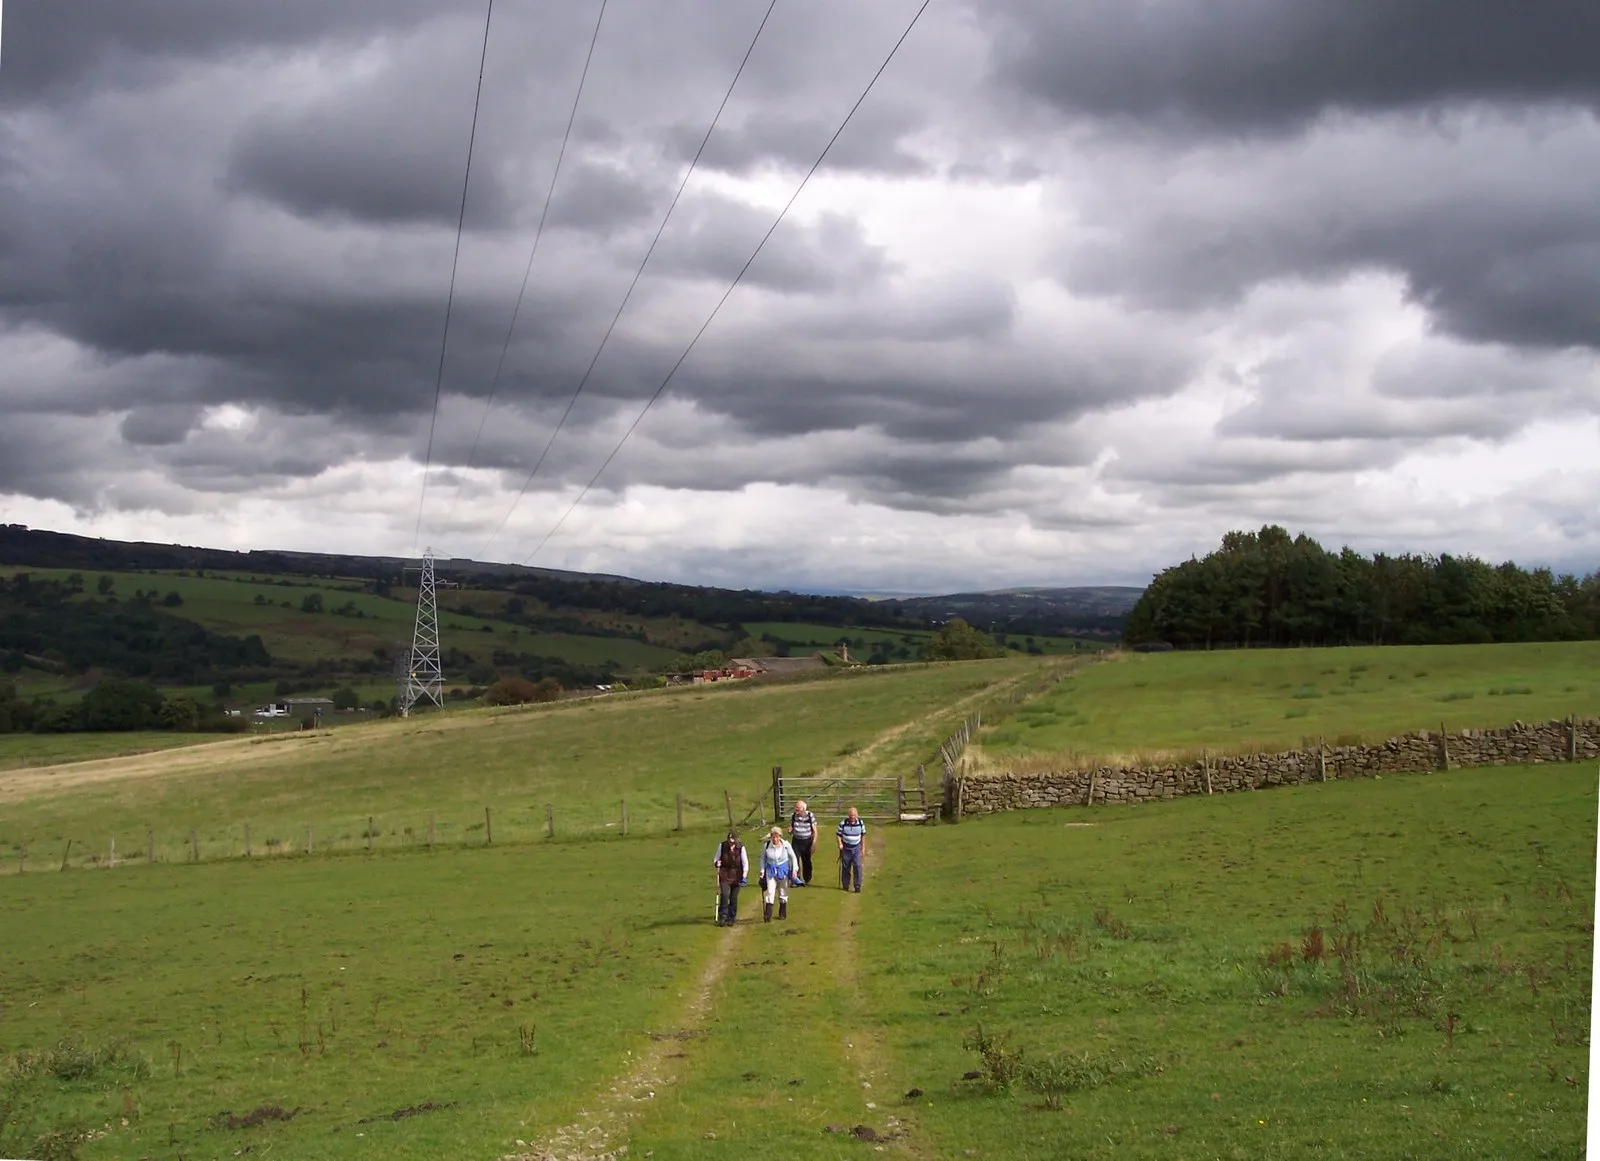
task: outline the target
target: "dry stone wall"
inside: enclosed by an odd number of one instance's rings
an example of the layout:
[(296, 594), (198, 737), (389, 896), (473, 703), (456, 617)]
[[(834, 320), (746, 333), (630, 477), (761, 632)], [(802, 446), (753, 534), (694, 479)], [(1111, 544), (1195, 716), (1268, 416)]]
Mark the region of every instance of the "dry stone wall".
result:
[(1426, 772), (1461, 766), (1519, 765), (1600, 758), (1600, 718), (1575, 719), (1446, 733), (1425, 731), (1398, 736), (1377, 744), (1205, 758), (1188, 762), (1132, 767), (1109, 766), (1038, 774), (982, 773), (965, 776), (955, 788), (955, 808), (963, 815), (1091, 803), (1136, 803), (1196, 794), (1232, 792), (1326, 780), (1368, 777), (1385, 773)]

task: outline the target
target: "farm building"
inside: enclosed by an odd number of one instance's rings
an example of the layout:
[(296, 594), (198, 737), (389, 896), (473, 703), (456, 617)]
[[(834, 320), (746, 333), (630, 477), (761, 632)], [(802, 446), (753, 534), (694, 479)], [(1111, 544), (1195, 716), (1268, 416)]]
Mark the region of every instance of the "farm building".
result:
[(288, 715), (312, 727), (319, 726), (334, 713), (334, 705), (332, 699), (324, 697), (294, 697), (285, 699), (280, 703), (286, 710)]

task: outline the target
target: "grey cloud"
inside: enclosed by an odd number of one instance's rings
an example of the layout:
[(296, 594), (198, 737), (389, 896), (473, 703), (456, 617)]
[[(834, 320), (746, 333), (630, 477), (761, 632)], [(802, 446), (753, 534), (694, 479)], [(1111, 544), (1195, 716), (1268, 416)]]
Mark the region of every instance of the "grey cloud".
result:
[(822, 338), (837, 340), (893, 339), (911, 342), (946, 342), (962, 340), (998, 340), (1011, 330), (1019, 309), (1014, 287), (980, 273), (953, 277), (940, 284), (914, 287), (896, 292), (876, 292), (869, 303), (857, 298), (828, 303), (801, 324), (808, 332)]
[(1410, 292), (1449, 332), (1477, 340), (1551, 347), (1582, 345), (1600, 350), (1600, 204), (1587, 193), (1600, 182), (1600, 121), (1570, 113), (1520, 118), (1475, 113), (1433, 124), (1402, 117), (1324, 128), (1302, 139), (1249, 149), (1234, 143), (1198, 146), (1178, 154), (1152, 145), (1110, 149), (1102, 157), (1106, 182), (1092, 195), (1088, 216), (1094, 230), (1076, 231), (1062, 242), (1060, 274), (1067, 286), (1179, 310), (1228, 305), (1258, 283), (1281, 278), (1336, 278), (1363, 269), (1393, 270), (1405, 276)]
[(670, 190), (661, 182), (652, 181), (615, 163), (584, 161), (563, 172), (551, 203), (548, 224), (609, 235), (622, 228), (644, 222), (657, 223), (670, 201)]
[(194, 425), (199, 416), (199, 409), (191, 406), (159, 406), (137, 407), (124, 418), (119, 429), (124, 443), (148, 446), (163, 446), (182, 442)]
[[(802, 172), (809, 170), (838, 127), (837, 120), (802, 117), (774, 110), (748, 116), (741, 125), (718, 128), (708, 143), (699, 165), (707, 169), (745, 175), (765, 165), (774, 164)], [(877, 104), (863, 107), (827, 153), (823, 170), (911, 176), (925, 175), (933, 170), (929, 162), (904, 148), (900, 141), (924, 124), (924, 118), (906, 109)], [(679, 157), (690, 160), (703, 137), (704, 128), (685, 124), (672, 133)]]
[(1106, 474), (1114, 479), (1185, 488), (1255, 485), (1302, 473), (1327, 474), (1355, 471), (1391, 463), (1405, 453), (1404, 447), (1353, 440), (1288, 445), (1260, 439), (1231, 441), (1223, 446), (1192, 444), (1186, 446), (1138, 447), (1109, 465)]
[(1201, 5), (1175, 0), (1133, 4), (1117, 0), (1084, 0), (1066, 5), (1045, 0), (1006, 0), (996, 32), (994, 66), (1000, 80), (1067, 111), (1098, 117), (1125, 116), (1187, 126), (1284, 128), (1331, 109), (1366, 112), (1474, 99), (1594, 103), (1600, 96), (1600, 10), (1589, 0), (1551, 0), (1521, 5), (1489, 0), (1229, 0)]
[(325, 37), (368, 36), (387, 28), (409, 26), (438, 13), (462, 10), (453, 0), (275, 0), (266, 4), (215, 3), (210, 0), (140, 0), (135, 5), (119, 0), (11, 0), (6, 13), (7, 47), (0, 97), (21, 95), (35, 98), (79, 82), (85, 74), (138, 62), (171, 62), (244, 52), (267, 46), (281, 47), (313, 42)]
[[(1071, 534), (1066, 542), (1115, 547), (1141, 519), (1140, 543), (1180, 548), (1202, 512), (1325, 519), (1329, 482), (1461, 434), (1493, 438), (1525, 417), (1583, 417), (1598, 405), (1590, 352), (1528, 350), (1596, 343), (1600, 138), (1592, 118), (1550, 105), (1585, 100), (1581, 75), (1542, 67), (1538, 83), (1470, 80), (1462, 53), (1398, 96), (1392, 82), (1301, 68), (1308, 95), (1282, 98), (1251, 34), (1227, 45), (1174, 6), (1155, 3), (1138, 29), (1107, 3), (1073, 9), (1084, 44), (1055, 46), (1067, 77), (1045, 77), (1039, 52), (1001, 37), (990, 84), (981, 74), (995, 7), (935, 5), (683, 371), (601, 483), (601, 502), (631, 484), (723, 493), (777, 483), (896, 509), (896, 525), (937, 543), (936, 518)], [(309, 492), (329, 467), (421, 460), (427, 439), (482, 9), (466, 0), (325, 0), (239, 5), (193, 0), (12, 0), (0, 100), (0, 404), (0, 492), (59, 499), (82, 510), (179, 511), (215, 497)], [(598, 4), (497, 5), (433, 464), (439, 492), (463, 482), (462, 529), (520, 484), (570, 396), (761, 13), (716, 0), (613, 0), (482, 445), (474, 439)], [(539, 516), (598, 466), (770, 223), (777, 201), (817, 153), (917, 2), (781, 4), (662, 246), (530, 495)], [(1309, 404), (1284, 387), (1352, 340), (1369, 317), (1332, 319), (1320, 346), (1274, 368), (1256, 403), (1177, 441), (1108, 415), (1193, 388), (1265, 283), (1332, 287), (1369, 268), (1398, 272), (1442, 333), (1482, 337), (1493, 358), (1443, 340), (1336, 381)], [(1313, 29), (1373, 28), (1372, 8), (1261, 3), (1219, 9), (1223, 29), (1245, 12), (1293, 56)], [(987, 186), (1034, 182), (1061, 212), (1037, 214), (1025, 194), (1005, 194), (1026, 239), (994, 219), (971, 223), (996, 242), (992, 261), (959, 227), (936, 237), (913, 214), (991, 213)], [(711, 566), (657, 542), (646, 574)], [(244, 434), (219, 428), (209, 408), (228, 402), (253, 416)], [(1151, 74), (1144, 54), (1160, 41), (1189, 72)], [(1275, 131), (1183, 136), (1196, 123)], [(770, 567), (808, 576), (805, 548)], [(1305, 316), (1284, 318), (1281, 333), (1304, 345)], [(861, 197), (864, 216), (812, 210)], [(979, 568), (920, 555), (916, 570)], [(1270, 344), (1278, 332), (1260, 324), (1237, 343)], [(1010, 2), (1013, 22), (1043, 12)], [(1547, 31), (1555, 7), (1526, 17)]]
[[(744, 283), (782, 291), (815, 292), (839, 289), (857, 289), (887, 274), (892, 268), (881, 249), (867, 242), (857, 221), (836, 213), (824, 212), (813, 226), (791, 218), (783, 222), (748, 270)], [(776, 216), (774, 212), (718, 195), (704, 194), (684, 199), (651, 262), (651, 270), (730, 282), (740, 271)]]

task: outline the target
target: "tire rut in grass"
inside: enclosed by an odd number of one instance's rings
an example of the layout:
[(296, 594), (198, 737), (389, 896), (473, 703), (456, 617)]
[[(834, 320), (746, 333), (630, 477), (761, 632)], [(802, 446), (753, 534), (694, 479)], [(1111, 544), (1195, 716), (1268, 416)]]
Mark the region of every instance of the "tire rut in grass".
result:
[(837, 776), (863, 772), (871, 769), (879, 752), (913, 730), (921, 729), (948, 717), (951, 713), (971, 706), (996, 694), (1015, 687), (1034, 675), (1029, 671), (975, 691), (922, 715), (884, 730), (863, 748), (825, 767), (823, 773), (830, 776)]
[[(864, 1122), (853, 1126), (829, 1126), (829, 1131), (846, 1132), (863, 1141), (893, 1143), (899, 1152), (912, 1157), (927, 1156), (915, 1137), (915, 1126), (890, 1108), (899, 1104), (888, 1073), (888, 1054), (885, 1038), (862, 994), (858, 942), (861, 923), (862, 896), (850, 893), (841, 909), (837, 938), (832, 942), (835, 950), (834, 974), (850, 997), (855, 1009), (841, 1036), (842, 1049), (856, 1075), (863, 1095)], [(875, 879), (881, 875), (887, 842), (881, 827), (868, 833), (866, 862)], [(863, 890), (873, 889), (863, 874)]]
[(501, 1161), (613, 1161), (626, 1156), (629, 1124), (664, 1088), (681, 1080), (687, 1067), (681, 1043), (701, 1036), (712, 1009), (715, 990), (733, 961), (746, 929), (738, 926), (726, 930), (696, 983), (691, 1000), (680, 1015), (676, 1031), (651, 1035), (650, 1044), (633, 1060), (631, 1066), (592, 1097), (578, 1113), (580, 1119), (558, 1129), (536, 1144), (518, 1143), (517, 1151), (504, 1155)]

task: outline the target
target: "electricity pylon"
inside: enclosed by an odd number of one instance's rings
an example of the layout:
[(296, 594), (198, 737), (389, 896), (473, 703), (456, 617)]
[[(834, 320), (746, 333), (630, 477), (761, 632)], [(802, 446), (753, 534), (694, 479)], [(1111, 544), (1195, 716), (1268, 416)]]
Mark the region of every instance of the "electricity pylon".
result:
[(421, 575), (412, 649), (399, 705), (402, 716), (407, 716), (419, 700), (426, 698), (442, 708), (442, 677), (433, 553), (430, 547), (425, 550)]

